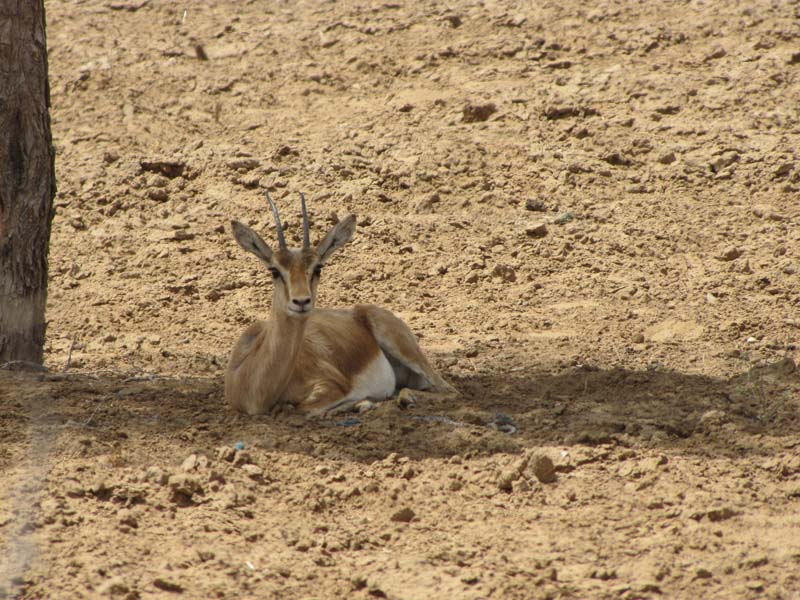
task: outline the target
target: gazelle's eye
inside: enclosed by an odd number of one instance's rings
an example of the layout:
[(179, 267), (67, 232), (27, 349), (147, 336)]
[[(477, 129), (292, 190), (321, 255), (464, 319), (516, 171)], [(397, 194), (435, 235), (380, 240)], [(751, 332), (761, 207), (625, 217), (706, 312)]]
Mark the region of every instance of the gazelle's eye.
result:
[(276, 268), (275, 269), (274, 267), (269, 269), (269, 270), (271, 274), (274, 279), (277, 279), (281, 277), (280, 271)]
[(316, 265), (313, 272), (315, 276), (320, 276), (323, 268), (323, 265), (319, 264), (317, 265)]

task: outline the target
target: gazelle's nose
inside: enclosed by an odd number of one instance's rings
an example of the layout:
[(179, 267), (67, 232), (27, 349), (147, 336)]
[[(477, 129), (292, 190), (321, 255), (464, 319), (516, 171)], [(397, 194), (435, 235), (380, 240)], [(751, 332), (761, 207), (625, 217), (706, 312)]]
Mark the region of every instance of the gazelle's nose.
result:
[(302, 297), (300, 298), (293, 298), (292, 303), (298, 310), (303, 311), (310, 309), (311, 297)]

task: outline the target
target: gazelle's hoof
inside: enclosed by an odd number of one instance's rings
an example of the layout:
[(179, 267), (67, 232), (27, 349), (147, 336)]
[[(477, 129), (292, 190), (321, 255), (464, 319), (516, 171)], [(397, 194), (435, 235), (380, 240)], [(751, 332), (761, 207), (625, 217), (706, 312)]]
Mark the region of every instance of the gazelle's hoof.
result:
[(397, 405), (402, 409), (406, 409), (414, 407), (416, 405), (417, 397), (415, 393), (410, 388), (404, 388), (399, 391), (396, 400)]
[(357, 403), (356, 403), (354, 407), (359, 414), (362, 414), (370, 410), (374, 409), (377, 405), (372, 400), (365, 399)]

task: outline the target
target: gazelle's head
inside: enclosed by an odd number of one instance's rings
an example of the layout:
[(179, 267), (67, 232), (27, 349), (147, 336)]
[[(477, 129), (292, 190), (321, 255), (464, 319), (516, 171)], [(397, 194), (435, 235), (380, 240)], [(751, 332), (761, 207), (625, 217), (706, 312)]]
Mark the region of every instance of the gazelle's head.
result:
[(310, 246), (309, 225), (305, 199), (301, 193), (301, 201), (303, 217), (304, 240), (302, 249), (288, 249), (277, 208), (267, 192), (267, 198), (272, 210), (276, 225), (279, 248), (274, 252), (255, 231), (235, 220), (231, 223), (234, 236), (241, 247), (257, 256), (270, 269), (275, 285), (273, 296), (273, 311), (286, 311), (290, 316), (298, 318), (307, 318), (311, 313), (315, 305), (317, 289), (322, 269), (330, 256), (339, 248), (350, 240), (355, 230), (355, 216), (351, 214), (336, 224), (315, 247)]

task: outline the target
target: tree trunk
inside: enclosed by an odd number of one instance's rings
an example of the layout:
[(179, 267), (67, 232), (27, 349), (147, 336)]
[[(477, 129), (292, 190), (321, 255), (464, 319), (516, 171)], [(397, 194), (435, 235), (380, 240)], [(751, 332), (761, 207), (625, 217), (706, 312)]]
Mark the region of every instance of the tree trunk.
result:
[(0, 364), (14, 360), (42, 363), (46, 324), (44, 315), (47, 293), (48, 249), (55, 191), (54, 150), (52, 144), (49, 110), (50, 102), (44, 4), (43, 0), (0, 0)]

